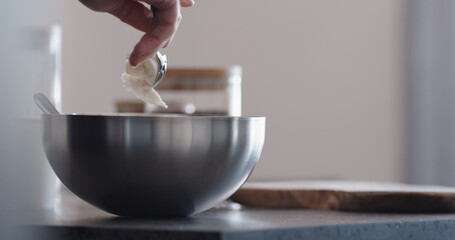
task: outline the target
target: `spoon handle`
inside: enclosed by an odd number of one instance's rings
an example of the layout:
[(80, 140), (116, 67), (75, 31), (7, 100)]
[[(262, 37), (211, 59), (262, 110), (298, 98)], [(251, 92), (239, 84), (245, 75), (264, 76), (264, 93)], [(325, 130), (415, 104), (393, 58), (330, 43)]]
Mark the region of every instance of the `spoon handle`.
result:
[(39, 108), (44, 112), (42, 113), (55, 114), (60, 114), (60, 113), (54, 106), (51, 102), (44, 94), (40, 93), (35, 93), (33, 97), (35, 102)]

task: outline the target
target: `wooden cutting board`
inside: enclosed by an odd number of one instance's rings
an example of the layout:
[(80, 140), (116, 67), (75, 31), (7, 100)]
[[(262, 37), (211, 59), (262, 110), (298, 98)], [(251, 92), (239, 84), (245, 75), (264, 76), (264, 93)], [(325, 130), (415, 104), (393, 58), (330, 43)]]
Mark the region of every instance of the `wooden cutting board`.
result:
[(338, 181), (292, 181), (288, 182), (253, 182), (244, 184), (231, 198), (234, 201), (247, 206), (267, 208), (303, 208), (347, 211), (366, 212), (413, 212), (417, 213), (432, 212), (455, 212), (455, 187), (451, 187), (415, 185), (392, 183), (370, 182)]

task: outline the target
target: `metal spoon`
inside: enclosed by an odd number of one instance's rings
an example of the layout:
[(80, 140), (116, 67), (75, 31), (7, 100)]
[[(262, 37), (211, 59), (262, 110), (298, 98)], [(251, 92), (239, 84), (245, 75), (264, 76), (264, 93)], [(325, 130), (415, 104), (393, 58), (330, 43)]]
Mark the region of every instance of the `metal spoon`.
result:
[(35, 93), (33, 97), (35, 102), (39, 108), (44, 112), (42, 113), (55, 114), (61, 114), (54, 106), (52, 103), (44, 94), (40, 93)]
[(157, 76), (154, 83), (149, 85), (151, 85), (154, 88), (161, 82), (165, 75), (167, 71), (167, 57), (159, 52), (157, 52), (157, 57), (159, 61), (159, 67), (158, 71)]

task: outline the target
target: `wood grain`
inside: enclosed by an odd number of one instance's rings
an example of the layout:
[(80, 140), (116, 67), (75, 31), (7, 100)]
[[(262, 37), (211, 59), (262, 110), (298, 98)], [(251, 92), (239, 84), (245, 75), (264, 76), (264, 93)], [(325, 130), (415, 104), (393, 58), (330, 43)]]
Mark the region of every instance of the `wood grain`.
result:
[(423, 186), (388, 183), (372, 183), (340, 181), (299, 181), (297, 182), (272, 182), (254, 183), (246, 184), (231, 197), (232, 200), (241, 204), (254, 207), (269, 208), (303, 208), (347, 211), (362, 212), (395, 212), (400, 213), (455, 212), (455, 188), (436, 186)]

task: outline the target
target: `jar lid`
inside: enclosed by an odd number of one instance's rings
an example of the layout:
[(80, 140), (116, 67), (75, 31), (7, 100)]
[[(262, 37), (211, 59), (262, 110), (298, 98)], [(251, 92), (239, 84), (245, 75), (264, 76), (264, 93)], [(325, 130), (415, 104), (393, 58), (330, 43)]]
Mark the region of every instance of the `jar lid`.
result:
[(167, 72), (163, 80), (156, 88), (158, 90), (213, 90), (226, 88), (230, 85), (241, 83), (242, 70), (240, 66), (236, 65), (231, 67), (221, 68), (168, 68)]

